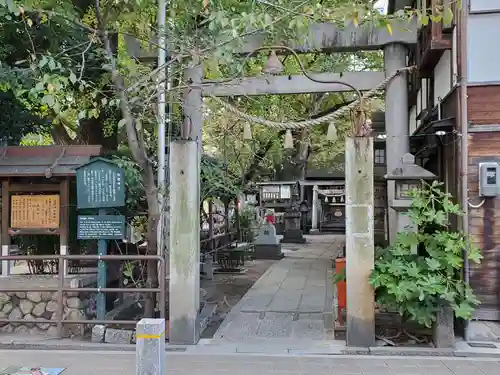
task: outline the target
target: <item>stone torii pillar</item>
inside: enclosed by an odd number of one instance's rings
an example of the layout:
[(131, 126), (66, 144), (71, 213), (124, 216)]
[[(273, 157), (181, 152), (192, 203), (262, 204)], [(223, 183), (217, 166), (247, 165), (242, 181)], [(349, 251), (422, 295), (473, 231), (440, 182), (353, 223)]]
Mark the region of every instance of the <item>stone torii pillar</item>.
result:
[[(386, 146), (386, 158), (387, 170), (390, 171), (397, 167), (404, 155), (409, 152), (409, 121), (408, 96), (407, 73), (403, 72), (391, 80), (386, 87), (385, 96), (385, 106)], [(399, 70), (406, 67), (407, 63), (407, 50), (405, 45), (400, 43), (393, 43), (385, 46), (384, 51), (384, 66), (386, 76), (391, 76)], [(394, 209), (389, 207), (388, 210), (388, 232), (390, 244), (394, 243), (397, 232), (397, 213)], [(395, 196), (395, 186), (394, 181), (387, 181), (387, 192), (388, 202), (394, 201)]]
[(312, 227), (310, 233), (311, 234), (316, 234), (319, 232), (318, 227), (318, 185), (314, 185), (313, 190), (312, 207), (311, 205), (312, 212), (311, 210), (312, 215), (311, 219), (312, 223)]
[(346, 340), (348, 346), (359, 347), (368, 347), (373, 345), (375, 341), (375, 323), (374, 294), (373, 287), (369, 284), (368, 279), (374, 267), (374, 167), (373, 163), (374, 159), (373, 137), (348, 137), (345, 144), (346, 208), (346, 269), (347, 303), (347, 325)]
[(171, 344), (190, 345), (195, 345), (199, 341), (200, 327), (198, 319), (198, 313), (200, 305), (200, 242), (199, 238), (200, 218), (199, 212), (200, 206), (200, 169), (202, 145), (203, 101), (201, 93), (201, 84), (203, 71), (201, 65), (185, 68), (185, 80), (190, 85), (183, 93), (183, 103), (184, 125), (182, 131), (182, 139), (171, 142), (170, 147), (170, 205), (170, 228), (169, 267), (170, 271), (169, 288), (169, 340)]

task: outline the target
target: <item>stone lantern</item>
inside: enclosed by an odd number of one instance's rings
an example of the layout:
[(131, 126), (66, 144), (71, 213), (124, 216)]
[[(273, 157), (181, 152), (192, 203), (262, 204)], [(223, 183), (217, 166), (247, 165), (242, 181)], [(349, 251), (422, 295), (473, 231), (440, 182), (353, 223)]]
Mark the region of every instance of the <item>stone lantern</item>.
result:
[(300, 203), (299, 210), (301, 214), (301, 225), (303, 233), (307, 233), (307, 222), (309, 210), (309, 207), (306, 200), (305, 202), (305, 200)]
[(415, 158), (412, 154), (408, 153), (402, 157), (402, 161), (400, 165), (385, 175), (386, 180), (391, 181), (395, 181), (395, 192), (394, 199), (389, 202), (389, 206), (397, 212), (397, 232), (415, 230), (418, 228), (413, 228), (409, 219), (405, 214), (408, 210), (411, 204), (412, 200), (408, 193), (412, 189), (421, 187), (422, 180), (426, 180), (430, 181), (436, 179), (437, 176), (425, 169), (415, 164)]

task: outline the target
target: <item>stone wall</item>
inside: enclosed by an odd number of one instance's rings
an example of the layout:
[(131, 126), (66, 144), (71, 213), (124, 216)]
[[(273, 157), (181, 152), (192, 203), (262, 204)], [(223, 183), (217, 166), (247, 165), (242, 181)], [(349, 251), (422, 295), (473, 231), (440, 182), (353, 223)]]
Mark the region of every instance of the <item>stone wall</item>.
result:
[[(57, 321), (58, 301), (58, 292), (18, 292), (0, 293), (0, 319), (25, 320), (27, 323), (0, 323), (0, 332), (11, 333), (23, 333), (47, 335), (53, 337), (57, 337), (57, 326), (43, 322), (43, 320)], [(65, 292), (63, 296), (64, 311), (63, 316), (64, 320), (90, 320), (95, 318), (95, 293), (88, 293), (76, 292)], [(33, 276), (13, 276), (0, 280), (1, 288), (31, 288), (35, 289), (50, 288), (57, 288), (59, 281), (56, 277), (40, 275)], [(83, 275), (68, 276), (65, 282), (65, 287), (69, 288), (88, 287), (95, 287), (96, 275)], [(64, 337), (82, 336), (91, 327), (87, 325), (64, 325)]]

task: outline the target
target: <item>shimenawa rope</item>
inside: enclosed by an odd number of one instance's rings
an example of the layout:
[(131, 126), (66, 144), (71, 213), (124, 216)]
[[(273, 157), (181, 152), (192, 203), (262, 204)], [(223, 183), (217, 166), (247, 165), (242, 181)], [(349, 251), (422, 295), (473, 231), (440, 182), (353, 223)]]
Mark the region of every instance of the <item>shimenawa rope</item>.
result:
[[(208, 96), (222, 106), (239, 117), (249, 122), (256, 123), (273, 128), (284, 129), (298, 129), (318, 125), (324, 123), (331, 122), (339, 117), (348, 113), (357, 107), (360, 101), (359, 98), (345, 107), (343, 107), (336, 111), (319, 118), (301, 121), (296, 121), (278, 122), (247, 114), (243, 112), (236, 107), (213, 95)], [(399, 70), (379, 83), (376, 87), (363, 94), (361, 100), (363, 101), (370, 98), (376, 94), (376, 93), (385, 88), (390, 81), (400, 74), (406, 71), (411, 72), (416, 66), (411, 66)]]

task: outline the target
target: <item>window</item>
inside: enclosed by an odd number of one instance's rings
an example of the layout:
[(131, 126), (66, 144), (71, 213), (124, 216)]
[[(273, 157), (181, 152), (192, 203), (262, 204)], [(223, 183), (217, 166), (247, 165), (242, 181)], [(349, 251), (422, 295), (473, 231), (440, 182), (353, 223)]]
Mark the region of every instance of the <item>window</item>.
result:
[(374, 162), (376, 164), (384, 164), (386, 163), (385, 158), (385, 149), (375, 149)]

